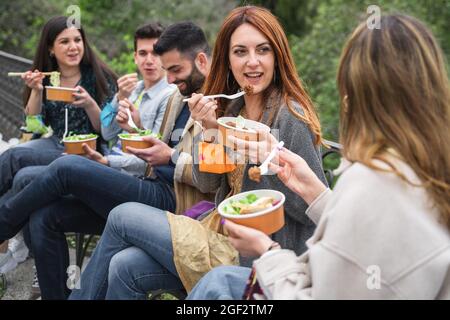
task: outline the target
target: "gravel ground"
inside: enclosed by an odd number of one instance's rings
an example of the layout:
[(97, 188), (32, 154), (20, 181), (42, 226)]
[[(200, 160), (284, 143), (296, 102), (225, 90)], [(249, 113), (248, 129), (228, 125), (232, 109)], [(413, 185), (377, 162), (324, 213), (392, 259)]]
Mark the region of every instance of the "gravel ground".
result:
[[(32, 296), (31, 287), (33, 279), (34, 274), (33, 267), (34, 263), (34, 259), (28, 258), (26, 261), (20, 264), (13, 270), (7, 273), (6, 272), (7, 289), (4, 295), (0, 300), (33, 300), (41, 298), (37, 296)], [(75, 262), (75, 250), (70, 249), (71, 261)], [(89, 257), (85, 257), (84, 266), (85, 266), (89, 259)]]

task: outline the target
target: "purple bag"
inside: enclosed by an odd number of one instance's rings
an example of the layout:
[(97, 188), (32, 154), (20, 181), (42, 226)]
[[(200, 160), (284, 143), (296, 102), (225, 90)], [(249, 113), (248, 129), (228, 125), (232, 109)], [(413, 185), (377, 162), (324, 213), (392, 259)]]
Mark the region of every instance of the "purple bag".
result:
[(183, 215), (187, 216), (193, 219), (197, 219), (199, 217), (203, 214), (211, 212), (215, 207), (215, 203), (203, 200), (196, 204), (195, 205), (184, 212)]

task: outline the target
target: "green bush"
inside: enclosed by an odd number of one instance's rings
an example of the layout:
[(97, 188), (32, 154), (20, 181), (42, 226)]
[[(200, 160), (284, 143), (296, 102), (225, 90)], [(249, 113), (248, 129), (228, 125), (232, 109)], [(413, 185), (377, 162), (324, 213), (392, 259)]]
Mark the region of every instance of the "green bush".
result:
[[(340, 103), (335, 80), (341, 51), (345, 43), (346, 39), (357, 25), (368, 18), (367, 9), (374, 2), (369, 0), (324, 0), (318, 5), (317, 12), (309, 33), (302, 37), (291, 35), (290, 42), (299, 73), (306, 85), (318, 109), (325, 138), (333, 140), (338, 140), (339, 107)], [(450, 14), (450, 1), (442, 0), (438, 1), (416, 0), (382, 0), (377, 2), (383, 13), (401, 12), (415, 16), (428, 24), (440, 42), (447, 56), (447, 61), (450, 56)]]

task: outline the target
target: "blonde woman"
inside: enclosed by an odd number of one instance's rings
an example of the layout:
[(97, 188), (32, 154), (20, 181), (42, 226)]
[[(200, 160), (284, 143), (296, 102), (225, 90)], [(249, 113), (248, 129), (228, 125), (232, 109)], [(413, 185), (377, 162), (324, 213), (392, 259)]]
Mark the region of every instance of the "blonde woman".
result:
[(430, 31), (420, 22), (408, 16), (393, 15), (381, 18), (381, 30), (369, 30), (364, 22), (356, 29), (343, 50), (338, 75), (339, 92), (342, 100), (341, 117), (341, 141), (344, 146), (343, 154), (347, 164), (333, 192), (328, 189), (317, 179), (303, 159), (287, 150), (280, 152), (281, 166), (272, 165), (281, 181), (298, 194), (310, 205), (306, 214), (318, 224), (315, 234), (308, 241), (308, 252), (298, 257), (292, 251), (279, 248), (261, 232), (226, 221), (225, 225), (233, 245), (242, 255), (261, 256), (253, 265), (258, 285), (244, 287), (252, 270), (240, 267), (219, 267), (207, 274), (195, 287), (188, 298), (195, 299), (239, 299), (243, 298), (298, 299), (450, 299), (450, 145), (450, 86), (443, 55)]

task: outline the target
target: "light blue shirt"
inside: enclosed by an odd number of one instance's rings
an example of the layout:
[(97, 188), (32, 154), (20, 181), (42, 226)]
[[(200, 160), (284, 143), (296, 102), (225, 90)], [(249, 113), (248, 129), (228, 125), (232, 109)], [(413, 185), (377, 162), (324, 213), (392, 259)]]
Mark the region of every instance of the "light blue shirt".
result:
[[(129, 99), (133, 104), (139, 97), (143, 93), (142, 99), (138, 109), (141, 123), (144, 129), (149, 129), (156, 133), (159, 133), (169, 97), (173, 94), (176, 89), (176, 85), (170, 85), (165, 76), (160, 81), (151, 87), (144, 91), (144, 81), (139, 81), (136, 88), (130, 95)], [(123, 132), (115, 119), (119, 105), (116, 95), (109, 105), (102, 112), (101, 116), (102, 122), (102, 126), (101, 130), (103, 138), (107, 141), (112, 141), (116, 145), (113, 149), (112, 153), (107, 156), (110, 167), (118, 169), (137, 176), (144, 175), (147, 166), (146, 162), (132, 155), (124, 153), (120, 150), (120, 146), (117, 142), (117, 135)]]

